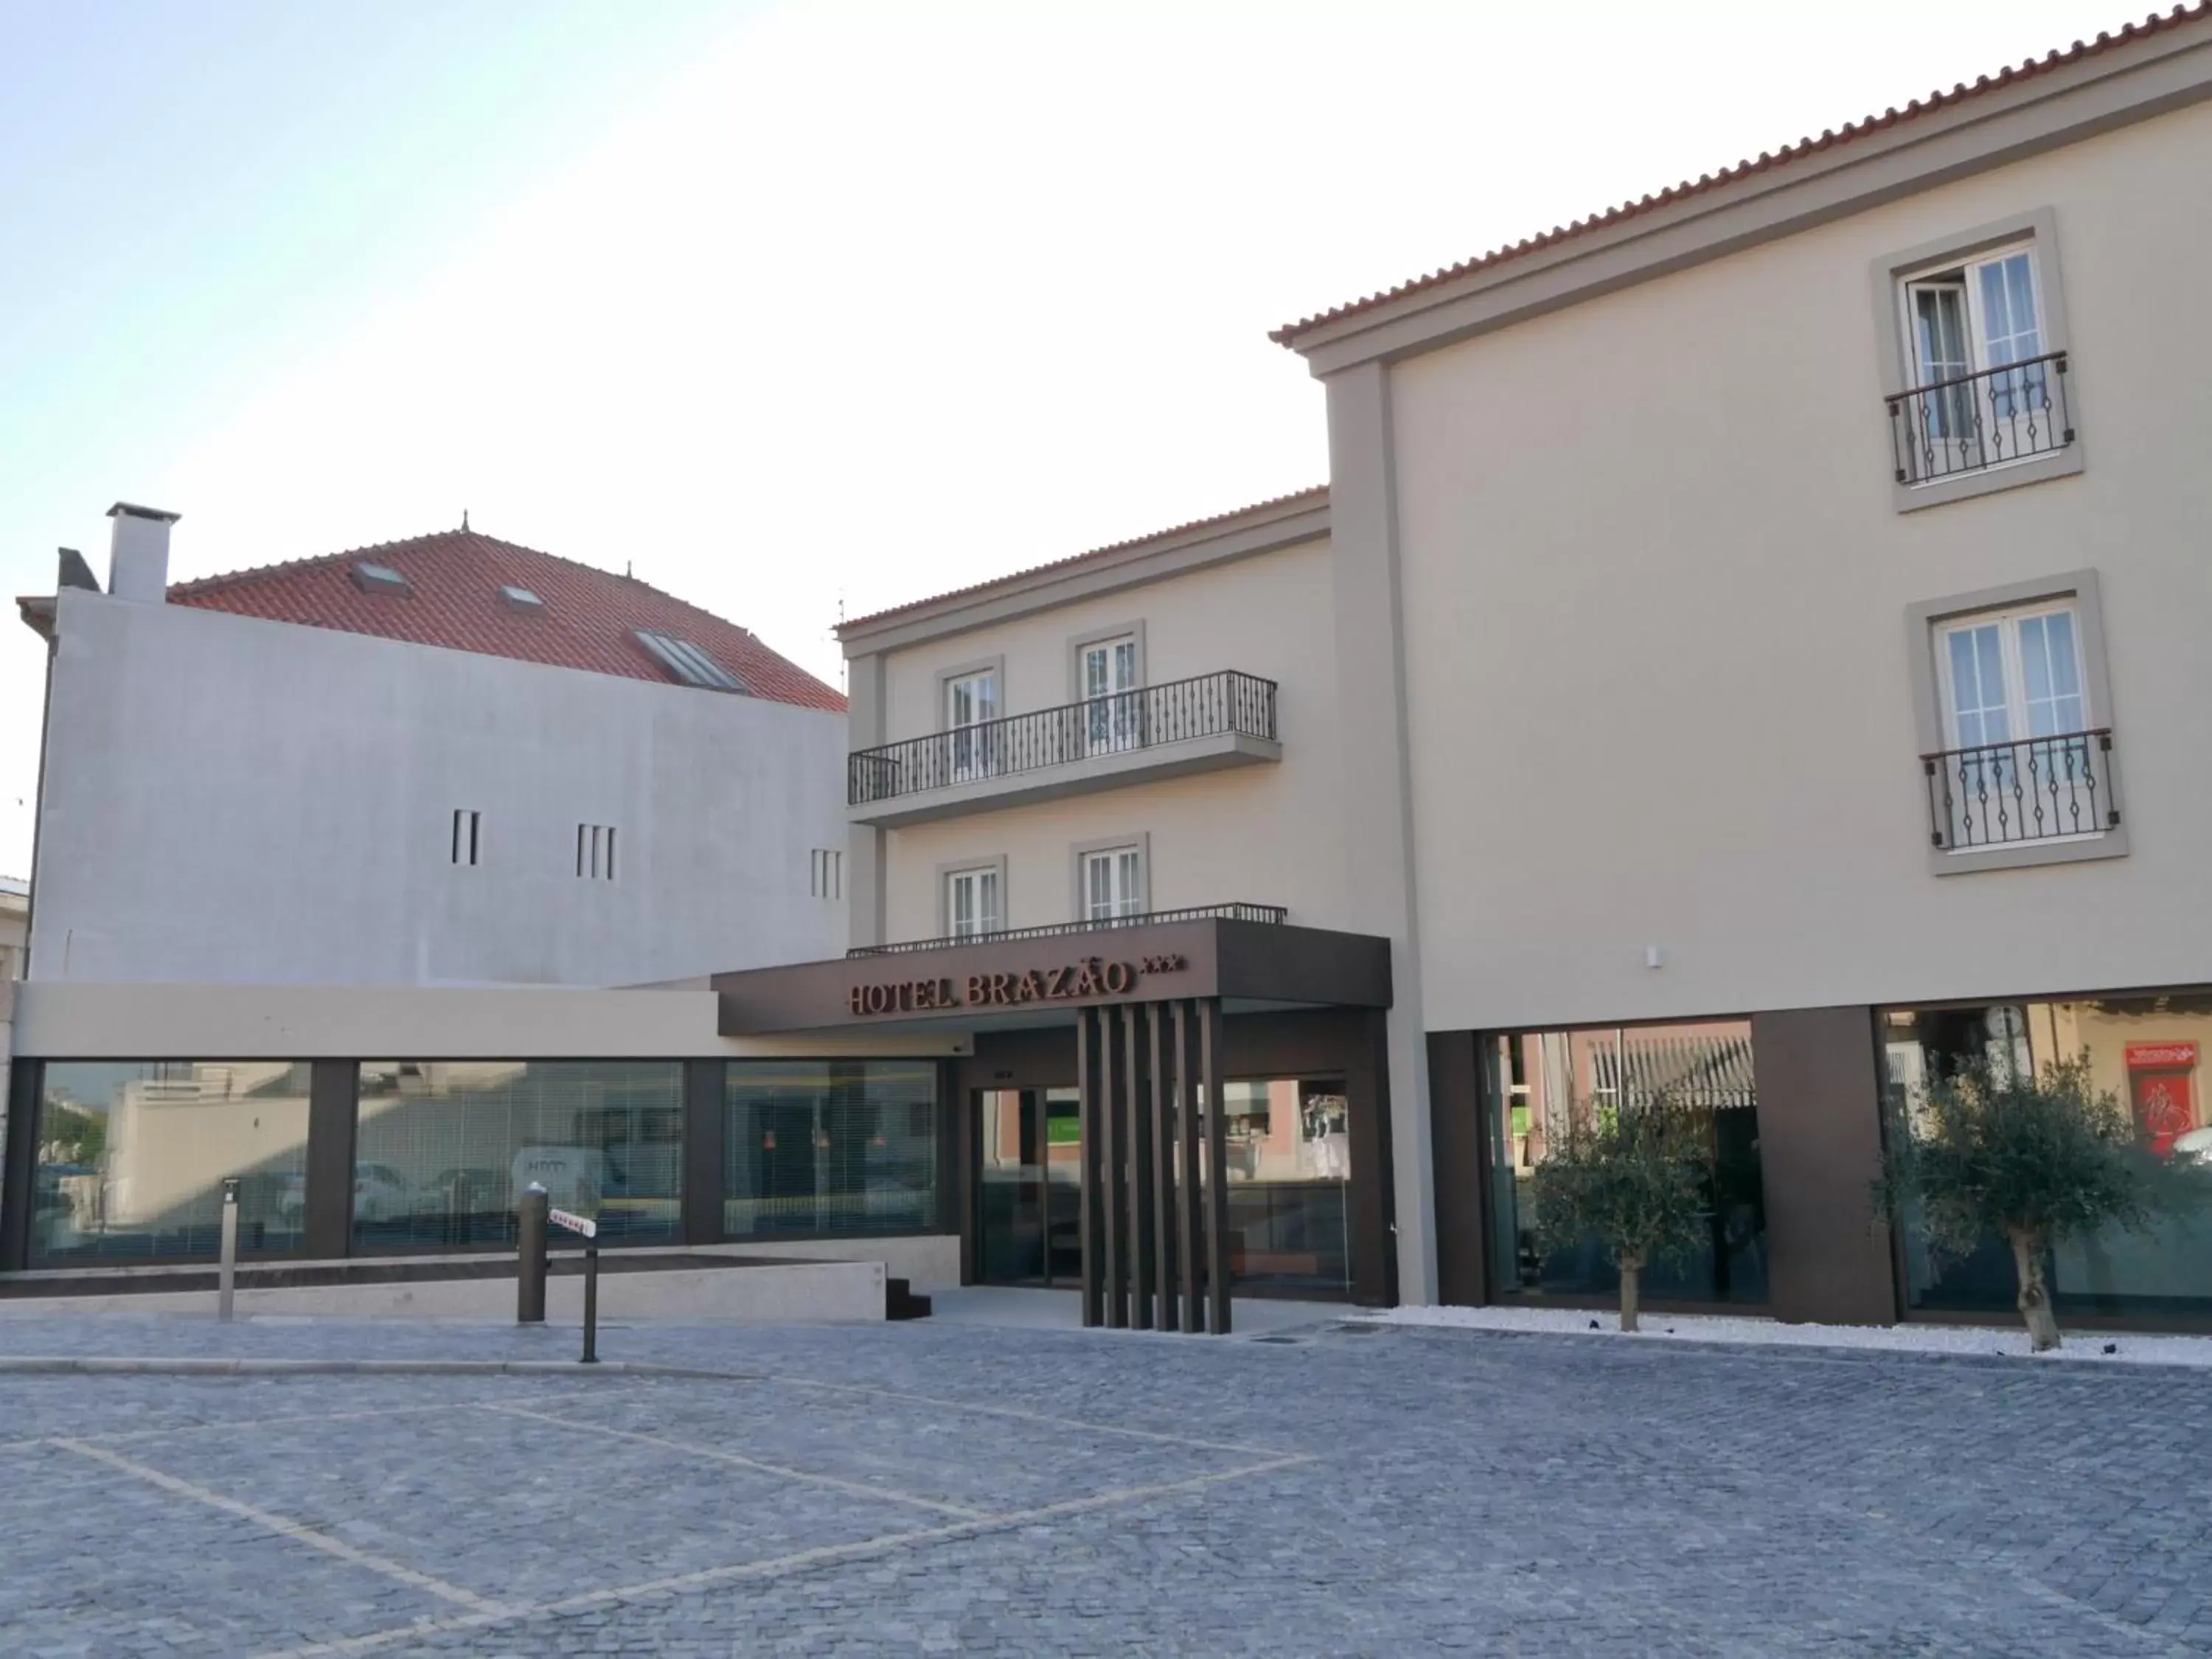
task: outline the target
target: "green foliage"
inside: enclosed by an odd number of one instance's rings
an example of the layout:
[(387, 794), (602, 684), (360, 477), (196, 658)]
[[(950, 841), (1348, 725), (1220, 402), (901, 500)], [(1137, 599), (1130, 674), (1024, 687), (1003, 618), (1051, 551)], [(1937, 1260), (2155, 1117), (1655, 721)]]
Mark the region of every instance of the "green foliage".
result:
[(107, 1127), (106, 1115), (50, 1100), (45, 1116), (44, 1136), (52, 1162), (86, 1166), (96, 1164), (105, 1151)]
[(1888, 1124), (1883, 1173), (1873, 1185), (1876, 1214), (1885, 1219), (1918, 1200), (1917, 1224), (1933, 1249), (1962, 1255), (1986, 1238), (2025, 1237), (2040, 1247), (2112, 1225), (2139, 1231), (2168, 1205), (2166, 1188), (2175, 1184), (2151, 1154), (2136, 1147), (2132, 1120), (2117, 1096), (2093, 1086), (2087, 1054), (2033, 1073), (1972, 1060), (1936, 1080)]
[(1687, 1254), (1706, 1243), (1712, 1169), (1706, 1126), (1700, 1115), (1680, 1109), (1662, 1097), (1638, 1109), (1597, 1113), (1594, 1121), (1576, 1125), (1531, 1170), (1538, 1243), (1548, 1254), (1595, 1237), (1614, 1266), (1640, 1267), (1660, 1259)]

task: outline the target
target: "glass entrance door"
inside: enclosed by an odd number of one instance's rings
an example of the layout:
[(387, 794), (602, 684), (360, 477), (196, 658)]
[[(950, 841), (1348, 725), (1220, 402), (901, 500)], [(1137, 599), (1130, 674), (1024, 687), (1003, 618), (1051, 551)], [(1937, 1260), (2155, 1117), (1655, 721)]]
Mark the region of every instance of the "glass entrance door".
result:
[(1060, 1286), (1079, 1285), (1081, 1273), (1079, 1094), (1073, 1089), (978, 1091), (976, 1117), (981, 1131), (977, 1253), (979, 1279), (987, 1283)]

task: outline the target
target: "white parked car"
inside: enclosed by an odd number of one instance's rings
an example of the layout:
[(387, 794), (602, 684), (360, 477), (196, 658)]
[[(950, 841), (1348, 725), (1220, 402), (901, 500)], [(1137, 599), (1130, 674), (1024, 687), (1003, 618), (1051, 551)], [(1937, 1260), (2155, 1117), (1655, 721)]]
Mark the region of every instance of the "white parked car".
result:
[[(410, 1212), (407, 1183), (398, 1171), (388, 1164), (364, 1161), (356, 1164), (352, 1213), (356, 1221), (377, 1222), (403, 1218)], [(289, 1176), (276, 1206), (278, 1218), (295, 1227), (304, 1206), (305, 1177)]]

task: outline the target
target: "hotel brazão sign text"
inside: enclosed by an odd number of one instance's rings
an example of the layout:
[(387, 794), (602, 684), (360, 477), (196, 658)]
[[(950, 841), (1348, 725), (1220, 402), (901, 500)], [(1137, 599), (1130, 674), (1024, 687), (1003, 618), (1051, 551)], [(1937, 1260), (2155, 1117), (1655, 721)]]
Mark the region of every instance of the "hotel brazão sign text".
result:
[(1188, 964), (1182, 953), (1145, 957), (1135, 962), (1086, 957), (1069, 965), (1013, 973), (979, 974), (853, 985), (848, 989), (848, 1012), (857, 1016), (936, 1012), (964, 1007), (1009, 1006), (1036, 1002), (1070, 1001), (1132, 994), (1142, 975), (1180, 971)]

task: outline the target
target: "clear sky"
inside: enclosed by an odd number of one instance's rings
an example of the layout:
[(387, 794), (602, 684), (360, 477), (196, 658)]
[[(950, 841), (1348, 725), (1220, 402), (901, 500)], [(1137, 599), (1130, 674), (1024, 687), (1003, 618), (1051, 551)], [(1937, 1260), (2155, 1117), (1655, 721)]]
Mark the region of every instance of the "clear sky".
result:
[[(79, 547), (105, 580), (107, 505), (119, 498), (179, 512), (171, 574), (182, 579), (459, 525), (640, 576), (740, 622), (836, 684), (834, 621), (1326, 479), (1321, 392), (1268, 327), (2140, 16), (2117, 0), (2016, 0), (2004, 7), (1727, 0), (1419, 4), (1410, 0), (862, 3), (668, 0), (0, 0), (0, 596), (52, 591), (56, 546)], [(0, 873), (27, 873), (44, 647), (12, 620), (0, 628)]]

